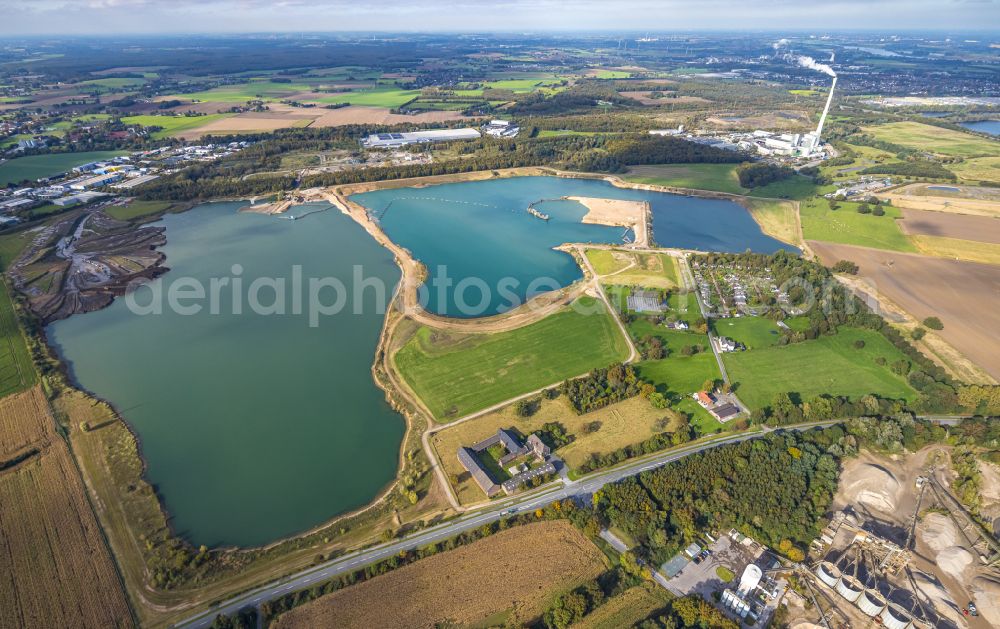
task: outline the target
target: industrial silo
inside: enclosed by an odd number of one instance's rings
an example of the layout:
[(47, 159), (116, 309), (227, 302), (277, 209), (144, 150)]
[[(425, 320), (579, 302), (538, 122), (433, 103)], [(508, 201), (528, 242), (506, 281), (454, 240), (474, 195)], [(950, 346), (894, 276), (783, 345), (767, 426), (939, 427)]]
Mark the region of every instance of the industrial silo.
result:
[(830, 562), (824, 561), (818, 564), (816, 568), (816, 574), (820, 581), (832, 588), (835, 588), (841, 577), (841, 571), (834, 565)]
[(856, 604), (860, 610), (868, 616), (875, 617), (879, 615), (886, 606), (886, 601), (877, 590), (871, 589), (867, 589), (856, 599)]
[(910, 625), (912, 618), (909, 612), (900, 606), (894, 603), (889, 603), (882, 611), (880, 616), (884, 625), (887, 629), (907, 629)]
[(854, 602), (860, 597), (864, 590), (864, 586), (854, 577), (849, 575), (843, 575), (837, 584), (835, 590), (843, 597), (850, 602)]

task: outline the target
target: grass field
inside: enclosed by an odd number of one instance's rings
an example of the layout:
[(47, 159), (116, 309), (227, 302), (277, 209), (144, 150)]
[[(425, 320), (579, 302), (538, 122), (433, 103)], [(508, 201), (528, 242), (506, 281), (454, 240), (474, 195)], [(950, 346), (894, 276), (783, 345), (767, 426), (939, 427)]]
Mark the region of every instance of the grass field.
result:
[[(843, 327), (837, 334), (786, 346), (724, 354), (724, 362), (732, 380), (738, 384), (737, 395), (753, 410), (770, 405), (778, 393), (796, 393), (803, 401), (824, 394), (856, 399), (867, 394), (875, 394), (889, 398), (915, 399), (916, 393), (903, 378), (891, 372), (888, 366), (905, 356), (877, 332)], [(853, 343), (858, 340), (864, 341), (865, 347), (857, 350)], [(885, 358), (887, 366), (880, 366), (874, 361), (879, 357)]]
[(18, 323), (11, 298), (5, 281), (0, 281), (0, 397), (22, 390), (34, 384), (37, 380), (37, 375), (25, 339)]
[[(278, 629), (293, 629), (299, 627), (369, 627), (522, 626), (542, 613), (557, 596), (595, 577), (606, 569), (602, 552), (570, 524), (561, 520), (528, 524), (503, 531), (466, 546), (431, 556), (370, 580), (324, 596), (280, 616), (272, 626)], [(530, 569), (525, 565), (526, 549), (530, 549)]]
[(1000, 265), (1000, 244), (974, 241), (955, 238), (924, 235), (912, 235), (910, 237), (918, 250), (923, 254), (982, 263)]
[(802, 244), (798, 214), (793, 202), (789, 201), (747, 197), (745, 201), (751, 214), (764, 233), (784, 242), (798, 246)]
[(122, 206), (118, 205), (106, 207), (103, 211), (110, 216), (119, 220), (131, 220), (164, 211), (174, 205), (168, 201), (133, 201), (126, 206)]
[(950, 156), (964, 157), (995, 156), (1000, 149), (1000, 142), (961, 132), (916, 122), (906, 121), (868, 127), (863, 129), (879, 140), (919, 150)]
[(826, 198), (816, 197), (799, 203), (804, 239), (855, 245), (904, 252), (916, 252), (916, 248), (910, 240), (900, 229), (895, 219), (901, 217), (900, 209), (889, 206), (885, 207), (885, 215), (859, 214), (856, 210), (859, 204), (850, 202), (839, 202), (839, 210), (830, 210)]
[(811, 178), (800, 175), (794, 175), (792, 177), (750, 190), (746, 193), (751, 197), (782, 199), (802, 200), (818, 194), (824, 194), (835, 189), (834, 185), (818, 187)]
[[(590, 458), (591, 454), (608, 453), (629, 445), (641, 442), (659, 432), (676, 428), (676, 418), (667, 411), (653, 408), (645, 398), (634, 397), (579, 416), (571, 407), (564, 396), (552, 400), (542, 399), (537, 411), (529, 418), (519, 417), (511, 405), (469, 421), (459, 423), (434, 433), (431, 442), (449, 478), (458, 477), (460, 482), (453, 487), (460, 503), (469, 504), (484, 501), (485, 495), (457, 461), (458, 448), (476, 443), (495, 433), (499, 428), (514, 429), (528, 436), (548, 422), (559, 422), (574, 439), (571, 443), (560, 448), (556, 452), (571, 469), (576, 469)], [(596, 432), (587, 428), (596, 422), (600, 424)], [(670, 420), (664, 424), (664, 418)]]
[(380, 87), (370, 90), (348, 92), (313, 98), (308, 101), (326, 104), (333, 104), (346, 103), (352, 105), (390, 108), (397, 108), (420, 96), (421, 92), (417, 90), (403, 90), (392, 87)]
[(33, 234), (24, 229), (19, 231), (11, 232), (0, 236), (0, 271), (5, 270), (27, 246), (32, 240)]
[(124, 117), (120, 120), (126, 125), (141, 125), (145, 127), (153, 126), (163, 128), (151, 134), (155, 140), (171, 136), (183, 132), (199, 128), (217, 120), (223, 119), (231, 116), (233, 114), (208, 114), (200, 116), (141, 115)]
[[(721, 427), (720, 423), (689, 396), (702, 389), (705, 380), (721, 380), (721, 373), (710, 347), (707, 335), (686, 331), (672, 330), (656, 325), (644, 318), (638, 318), (627, 325), (634, 339), (640, 340), (647, 336), (657, 336), (669, 351), (668, 357), (660, 360), (644, 360), (637, 364), (640, 377), (656, 386), (658, 391), (669, 397), (672, 408), (690, 415), (693, 424), (704, 433), (710, 433)], [(690, 323), (701, 314), (694, 302), (685, 316), (679, 318)], [(686, 346), (701, 346), (703, 351), (689, 356), (684, 356), (681, 349)], [(671, 295), (672, 300), (695, 300), (694, 294), (682, 295)]]
[(606, 275), (617, 272), (628, 266), (632, 255), (604, 249), (588, 249), (585, 253), (595, 272), (599, 275)]
[(593, 612), (585, 617), (580, 623), (573, 625), (574, 629), (618, 629), (624, 627), (631, 627), (665, 607), (672, 597), (669, 593), (657, 584), (649, 583), (630, 588), (608, 600)]
[(455, 335), (422, 327), (394, 357), (399, 372), (439, 420), (448, 421), (522, 394), (624, 359), (628, 354), (627, 346), (609, 312), (592, 298), (580, 298), (579, 305), (599, 314), (583, 314), (567, 308), (540, 321), (508, 332), (478, 335)]
[(725, 192), (735, 194), (744, 194), (748, 191), (741, 187), (736, 172), (737, 164), (671, 164), (667, 165), (639, 166), (632, 167), (624, 177), (627, 181), (655, 185)]
[(676, 259), (668, 254), (642, 254), (638, 253), (601, 250), (588, 250), (587, 255), (599, 275), (615, 274), (601, 280), (607, 284), (642, 286), (648, 288), (661, 288), (665, 289), (676, 288), (680, 282)]
[(233, 85), (224, 86), (201, 92), (177, 94), (172, 95), (168, 98), (182, 100), (196, 100), (206, 102), (235, 103), (244, 103), (249, 100), (262, 99), (269, 100), (280, 99), (294, 93), (313, 90), (318, 87), (319, 83), (277, 83), (265, 80), (261, 80)]
[(601, 132), (576, 131), (574, 130), (539, 130), (537, 137), (543, 138), (550, 137), (575, 136), (590, 136), (601, 135)]
[(74, 167), (91, 162), (105, 160), (126, 153), (118, 151), (94, 151), (75, 153), (59, 153), (21, 157), (0, 164), (0, 186), (6, 186), (12, 183), (49, 177), (69, 171)]
[(79, 84), (87, 87), (94, 86), (112, 89), (119, 89), (138, 86), (145, 83), (145, 79), (141, 78), (103, 78), (84, 81)]
[(947, 168), (952, 171), (961, 179), (968, 182), (979, 182), (983, 181), (996, 183), (1000, 184), (1000, 156), (991, 156), (964, 160), (960, 163), (947, 165)]
[(10, 464), (0, 475), (0, 534), (0, 565), (4, 566), (4, 579), (0, 580), (0, 607), (3, 611), (3, 627), (64, 627), (71, 626), (130, 627), (134, 625), (116, 570), (86, 496), (86, 491), (66, 443), (56, 432), (56, 423), (39, 386), (30, 390), (0, 399), (0, 464)]
[(781, 337), (780, 330), (774, 321), (761, 317), (750, 316), (752, 317), (729, 318), (712, 321), (713, 330), (716, 334), (733, 339), (744, 344), (751, 350), (775, 346)]

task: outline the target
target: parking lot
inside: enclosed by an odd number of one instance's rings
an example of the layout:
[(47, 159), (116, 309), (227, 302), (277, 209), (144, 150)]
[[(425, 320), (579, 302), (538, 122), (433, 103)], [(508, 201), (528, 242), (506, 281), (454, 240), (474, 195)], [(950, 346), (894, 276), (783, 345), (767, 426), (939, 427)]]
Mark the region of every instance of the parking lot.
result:
[(735, 575), (736, 583), (745, 566), (757, 559), (761, 547), (755, 546), (756, 552), (749, 547), (737, 543), (727, 536), (722, 536), (707, 547), (711, 554), (699, 563), (691, 561), (674, 577), (667, 582), (670, 589), (681, 594), (697, 593), (707, 600), (712, 600), (711, 593), (723, 590), (729, 584), (718, 575), (718, 568), (725, 567)]

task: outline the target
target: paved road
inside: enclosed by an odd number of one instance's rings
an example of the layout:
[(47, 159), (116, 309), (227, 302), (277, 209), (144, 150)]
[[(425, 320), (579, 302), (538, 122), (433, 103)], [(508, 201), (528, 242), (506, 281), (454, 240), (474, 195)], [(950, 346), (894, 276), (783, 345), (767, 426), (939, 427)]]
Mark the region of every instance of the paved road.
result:
[[(564, 481), (534, 492), (499, 501), (480, 511), (471, 512), (442, 524), (417, 532), (402, 539), (351, 553), (250, 590), (180, 623), (176, 627), (195, 628), (209, 627), (217, 614), (232, 614), (247, 606), (255, 606), (297, 590), (307, 588), (341, 574), (353, 571), (405, 550), (410, 550), (447, 539), (463, 532), (497, 520), (512, 511), (521, 512), (530, 511), (568, 497), (588, 495), (605, 485), (708, 449), (759, 437), (771, 431), (765, 429), (761, 432), (752, 432), (723, 437), (671, 451), (634, 460), (614, 468), (589, 475), (576, 481)], [(782, 429), (799, 430), (835, 424), (838, 420), (788, 426)]]

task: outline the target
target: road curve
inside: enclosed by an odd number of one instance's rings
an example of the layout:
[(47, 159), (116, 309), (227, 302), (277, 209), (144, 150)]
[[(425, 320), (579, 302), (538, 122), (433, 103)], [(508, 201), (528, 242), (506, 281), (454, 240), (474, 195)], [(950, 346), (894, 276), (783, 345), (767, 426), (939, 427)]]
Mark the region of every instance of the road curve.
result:
[[(469, 512), (455, 519), (414, 533), (396, 541), (349, 553), (319, 565), (314, 566), (242, 593), (173, 626), (194, 629), (209, 627), (217, 614), (230, 615), (247, 606), (256, 606), (294, 591), (310, 587), (344, 573), (350, 572), (395, 554), (444, 540), (487, 523), (495, 521), (512, 511), (520, 512), (533, 510), (565, 498), (591, 494), (603, 486), (706, 450), (759, 437), (774, 430), (766, 429), (717, 438), (629, 461), (613, 468), (593, 473), (575, 481), (559, 481), (533, 492), (498, 501), (481, 510)], [(803, 430), (837, 424), (843, 420), (828, 420), (781, 427), (780, 430)]]

